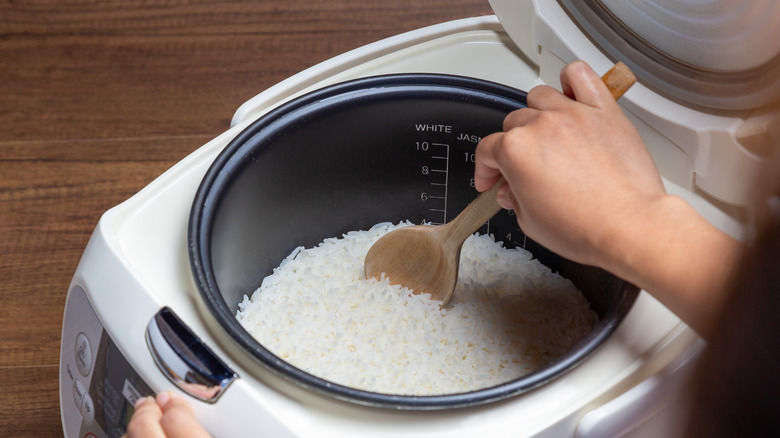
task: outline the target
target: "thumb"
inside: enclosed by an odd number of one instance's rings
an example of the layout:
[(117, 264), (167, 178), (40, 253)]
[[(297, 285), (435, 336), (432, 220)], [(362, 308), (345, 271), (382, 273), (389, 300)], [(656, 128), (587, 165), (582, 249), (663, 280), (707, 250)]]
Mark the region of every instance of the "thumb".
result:
[(209, 434), (199, 423), (195, 417), (194, 412), (190, 404), (176, 393), (170, 392), (163, 392), (157, 396), (157, 402), (163, 414), (160, 423), (168, 438), (210, 438)]

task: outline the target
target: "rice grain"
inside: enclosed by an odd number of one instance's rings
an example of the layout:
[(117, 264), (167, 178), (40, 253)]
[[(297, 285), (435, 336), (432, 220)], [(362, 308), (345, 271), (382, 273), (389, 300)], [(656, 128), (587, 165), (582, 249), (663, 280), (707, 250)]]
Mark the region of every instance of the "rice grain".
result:
[(365, 255), (376, 240), (391, 230), (412, 224), (405, 222), (397, 225), (381, 223), (366, 231), (352, 231), (339, 238), (328, 238), (315, 248), (296, 248), (250, 297), (246, 296), (240, 304), (237, 319), (250, 334), (278, 357), (299, 368), (329, 381), (361, 390), (400, 395), (436, 395), (465, 392), (501, 384), (530, 373), (563, 354), (593, 329), (599, 320), (588, 302), (572, 283), (544, 266), (522, 248), (508, 249), (488, 235), (473, 235), (463, 244), (457, 285), (450, 305), (444, 309), (426, 293), (415, 294), (411, 290), (390, 284), (388, 280), (364, 279), (363, 268)]

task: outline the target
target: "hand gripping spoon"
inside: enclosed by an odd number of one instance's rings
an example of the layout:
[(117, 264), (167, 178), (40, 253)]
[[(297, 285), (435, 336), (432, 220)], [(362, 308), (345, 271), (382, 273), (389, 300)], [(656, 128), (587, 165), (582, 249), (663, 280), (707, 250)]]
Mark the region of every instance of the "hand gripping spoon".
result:
[[(454, 219), (448, 223), (434, 226), (430, 225), (411, 226), (395, 230), (380, 238), (370, 249), (365, 259), (364, 270), (366, 277), (380, 279), (383, 273), (391, 283), (409, 288), (418, 293), (430, 293), (432, 298), (442, 302), (441, 307), (446, 306), (450, 300), (456, 285), (460, 255), (463, 242), (501, 209), (496, 199), (498, 190), (505, 182), (503, 175), (491, 188), (481, 194), (473, 201)], [(619, 62), (602, 77), (615, 100), (622, 96), (637, 80), (625, 64)]]

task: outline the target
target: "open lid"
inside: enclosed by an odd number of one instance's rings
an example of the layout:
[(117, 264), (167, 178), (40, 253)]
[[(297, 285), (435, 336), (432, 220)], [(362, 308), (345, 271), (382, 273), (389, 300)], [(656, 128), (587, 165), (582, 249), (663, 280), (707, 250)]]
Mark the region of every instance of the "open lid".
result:
[[(780, 100), (780, 39), (775, 35), (780, 26), (780, 2), (769, 0), (750, 1), (732, 0), (543, 0), (559, 6), (591, 41), (596, 46), (611, 59), (624, 61), (646, 86), (666, 97), (687, 106), (719, 111), (739, 111), (760, 108)], [(496, 4), (527, 2), (515, 0), (511, 2), (491, 0), (493, 6), (503, 23), (510, 18), (500, 14)], [(514, 16), (512, 20), (525, 18)]]
[(759, 108), (777, 100), (780, 92), (780, 41), (776, 34), (780, 26), (780, 1), (714, 0), (560, 0), (561, 5), (601, 49), (619, 59), (624, 59), (634, 72), (644, 79), (644, 83), (667, 97), (715, 109), (736, 110)]
[(663, 143), (670, 143), (686, 154), (688, 158), (653, 155), (665, 178), (673, 174), (676, 183), (690, 190), (696, 188), (725, 203), (744, 206), (762, 204), (768, 193), (780, 184), (780, 79), (780, 39), (772, 35), (780, 26), (780, 2), (766, 0), (490, 0), (490, 4), (507, 33), (522, 52), (539, 67), (540, 80), (555, 86), (560, 68), (577, 59), (585, 60), (597, 71), (606, 71), (615, 61), (622, 61), (632, 69), (639, 81), (621, 100), (621, 105), (660, 136), (653, 146), (660, 152)]

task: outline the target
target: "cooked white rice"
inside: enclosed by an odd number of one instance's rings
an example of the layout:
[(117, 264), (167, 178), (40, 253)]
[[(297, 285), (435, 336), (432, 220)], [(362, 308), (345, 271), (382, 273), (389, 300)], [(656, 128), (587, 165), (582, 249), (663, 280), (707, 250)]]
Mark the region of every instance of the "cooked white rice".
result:
[(473, 235), (465, 243), (462, 250), (458, 281), (451, 304), (444, 309), (427, 294), (414, 294), (408, 289), (364, 277), (363, 264), (366, 253), (376, 240), (395, 228), (411, 225), (382, 223), (366, 231), (349, 232), (341, 238), (329, 238), (313, 249), (296, 248), (252, 295), (239, 304), (237, 319), (257, 340), (276, 355), (295, 366), (321, 378), (353, 388), (389, 394), (410, 395), (434, 395), (464, 392), (501, 384), (534, 371), (567, 351), (594, 328), (599, 319), (573, 284), (532, 258), (530, 253), (522, 249), (507, 249), (488, 235)]

